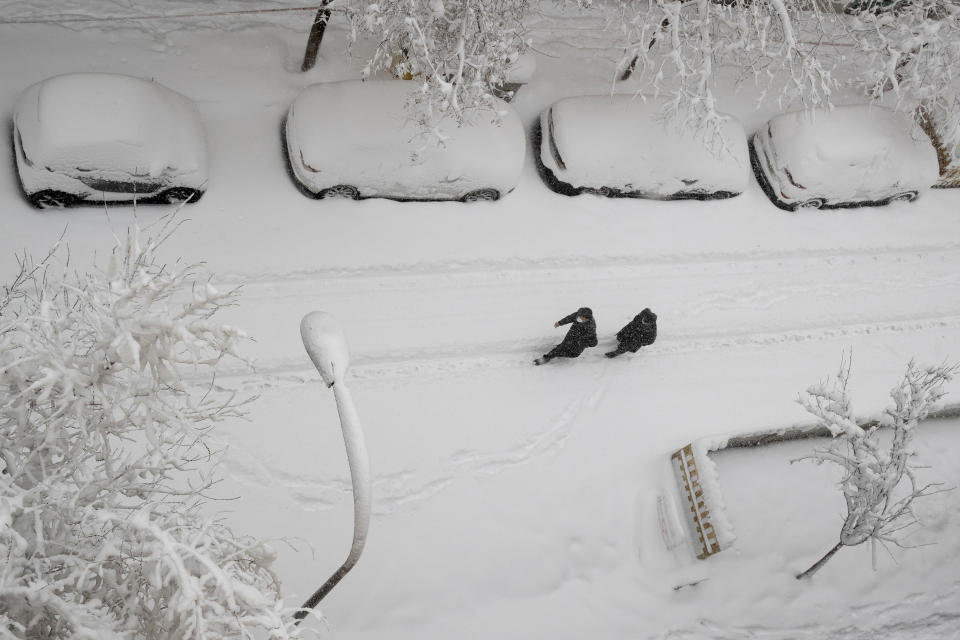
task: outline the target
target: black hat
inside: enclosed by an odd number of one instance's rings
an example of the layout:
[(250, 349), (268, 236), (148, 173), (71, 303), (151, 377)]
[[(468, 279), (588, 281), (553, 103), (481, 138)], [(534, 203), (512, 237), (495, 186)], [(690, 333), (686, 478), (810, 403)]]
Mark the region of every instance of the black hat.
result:
[(641, 318), (649, 322), (653, 322), (657, 320), (657, 315), (649, 308), (644, 308), (639, 315), (641, 316)]
[(577, 315), (590, 319), (593, 319), (593, 314), (592, 310), (588, 307), (582, 307), (577, 311)]

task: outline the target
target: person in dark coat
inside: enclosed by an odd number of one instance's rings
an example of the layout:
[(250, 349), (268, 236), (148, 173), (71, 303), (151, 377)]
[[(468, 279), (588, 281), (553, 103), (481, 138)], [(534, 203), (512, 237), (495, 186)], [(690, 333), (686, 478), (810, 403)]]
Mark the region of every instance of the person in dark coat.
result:
[(609, 359), (629, 351), (634, 353), (644, 346), (653, 344), (657, 336), (657, 316), (650, 308), (645, 308), (617, 333), (618, 348), (605, 354)]
[(568, 324), (572, 324), (562, 342), (540, 358), (535, 360), (535, 364), (540, 365), (554, 358), (561, 357), (573, 358), (579, 356), (586, 348), (596, 346), (598, 342), (596, 332), (596, 326), (591, 308), (584, 307), (554, 323), (556, 327)]

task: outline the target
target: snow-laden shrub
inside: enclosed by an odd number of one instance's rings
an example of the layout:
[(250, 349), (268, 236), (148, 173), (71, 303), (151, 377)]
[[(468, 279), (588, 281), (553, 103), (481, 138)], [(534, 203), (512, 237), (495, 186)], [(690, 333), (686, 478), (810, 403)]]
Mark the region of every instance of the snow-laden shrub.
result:
[(881, 421), (864, 429), (855, 421), (847, 388), (850, 375), (850, 361), (846, 359), (836, 379), (809, 387), (799, 400), (806, 410), (819, 419), (834, 437), (829, 447), (816, 450), (808, 458), (820, 463), (827, 462), (837, 464), (844, 470), (840, 485), (846, 504), (846, 514), (837, 544), (798, 578), (812, 576), (841, 548), (870, 541), (876, 550), (876, 543), (900, 545), (897, 534), (916, 522), (912, 508), (915, 500), (929, 494), (937, 488), (934, 484), (923, 485), (918, 479), (911, 459), (913, 455), (912, 441), (919, 423), (945, 394), (944, 385), (951, 380), (959, 367), (943, 365), (921, 368), (912, 361), (908, 364), (903, 379), (889, 392), (894, 404), (885, 410)]
[(136, 229), (117, 243), (108, 265), (70, 276), (59, 249), (37, 263), (24, 255), (15, 281), (0, 290), (0, 639), (17, 638), (288, 638), (296, 635), (291, 614), (282, 607), (277, 578), (269, 568), (274, 554), (264, 542), (237, 534), (202, 513), (218, 451), (209, 443), (209, 431), (218, 421), (242, 414), (247, 400), (213, 382), (219, 362), (236, 357), (242, 332), (211, 320), (218, 309), (233, 302), (236, 291), (219, 291), (192, 266), (160, 264), (153, 237), (141, 243)]

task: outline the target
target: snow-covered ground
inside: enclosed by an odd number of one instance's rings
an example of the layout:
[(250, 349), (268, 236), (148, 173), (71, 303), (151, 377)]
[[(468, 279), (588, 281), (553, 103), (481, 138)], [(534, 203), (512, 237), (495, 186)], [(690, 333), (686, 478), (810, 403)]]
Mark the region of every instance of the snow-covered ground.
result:
[[(529, 149), (520, 186), (500, 202), (480, 204), (311, 201), (296, 189), (284, 166), (280, 122), (294, 96), (311, 82), (357, 77), (363, 60), (343, 56), (344, 32), (335, 17), (313, 72), (298, 71), (311, 13), (243, 15), (129, 23), (2, 24), (5, 19), (40, 14), (150, 13), (147, 3), (102, 2), (0, 2), (0, 114), (8, 120), (21, 89), (48, 76), (69, 71), (108, 71), (153, 78), (198, 102), (210, 149), (210, 186), (202, 202), (183, 208), (184, 223), (165, 248), (171, 259), (202, 260), (227, 283), (245, 283), (243, 301), (223, 318), (247, 329), (258, 371), (235, 379), (261, 395), (248, 421), (223, 426), (229, 445), (221, 494), (241, 497), (222, 505), (239, 530), (280, 539), (278, 567), (292, 606), (300, 603), (343, 561), (350, 546), (352, 499), (333, 394), (322, 383), (301, 345), (299, 323), (303, 314), (319, 308), (338, 317), (352, 348), (351, 390), (364, 424), (374, 475), (374, 520), (361, 563), (322, 604), (330, 638), (371, 638), (956, 638), (960, 595), (960, 492), (941, 493), (927, 502), (915, 541), (934, 545), (879, 554), (874, 573), (867, 548), (844, 549), (810, 582), (792, 577), (837, 542), (842, 504), (831, 469), (788, 462), (811, 448), (811, 443), (716, 453), (722, 491), (737, 538), (732, 548), (701, 562), (687, 549), (668, 551), (657, 532), (657, 495), (675, 491), (669, 454), (695, 439), (782, 427), (807, 420), (796, 400), (799, 391), (835, 372), (845, 351), (853, 349), (852, 393), (859, 416), (877, 415), (909, 359), (936, 364), (960, 359), (960, 191), (936, 190), (907, 205), (791, 215), (773, 207), (753, 180), (744, 195), (720, 202), (663, 202), (554, 195), (539, 181)], [(135, 219), (146, 225), (172, 210), (165, 206), (37, 212), (20, 195), (12, 154), (0, 154), (0, 276), (14, 272), (16, 251), (44, 252), (65, 231), (78, 269)], [(595, 21), (548, 4), (533, 35), (539, 70), (513, 102), (528, 129), (543, 108), (561, 97), (608, 91), (617, 55)], [(533, 368), (529, 361), (563, 338), (552, 322), (586, 304), (595, 310), (601, 345), (574, 361)], [(930, 479), (960, 485), (957, 420), (925, 425), (916, 439)], [(637, 354), (610, 361), (600, 356), (620, 327), (647, 305), (659, 314), (659, 341)], [(721, 91), (722, 110), (737, 114), (750, 132), (776, 112), (754, 109), (755, 93)], [(168, 2), (163, 10), (245, 9), (249, 2)], [(960, 403), (960, 384), (953, 382), (947, 399)]]

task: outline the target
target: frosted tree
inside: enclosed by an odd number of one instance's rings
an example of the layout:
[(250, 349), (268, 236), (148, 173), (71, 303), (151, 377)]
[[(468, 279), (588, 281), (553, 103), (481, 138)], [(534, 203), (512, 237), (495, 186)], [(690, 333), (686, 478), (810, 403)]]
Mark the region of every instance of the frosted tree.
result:
[[(960, 83), (955, 81), (960, 64), (960, 5), (950, 0), (578, 0), (560, 3), (607, 15), (612, 46), (623, 46), (619, 78), (637, 75), (643, 92), (668, 97), (666, 113), (680, 127), (718, 131), (722, 118), (714, 92), (719, 68), (732, 69), (736, 79), (759, 87), (759, 101), (775, 104), (777, 108), (829, 108), (841, 84), (854, 83), (867, 100), (876, 100), (911, 113), (921, 104), (927, 113), (944, 114), (960, 112)], [(344, 0), (329, 5), (348, 17), (352, 41), (367, 35), (376, 45), (364, 72), (368, 76), (384, 68), (419, 83), (417, 115), (427, 127), (440, 113), (465, 121), (492, 104), (490, 93), (505, 82), (510, 64), (530, 46), (529, 18), (539, 5), (528, 0)], [(960, 156), (960, 120), (944, 117), (933, 120), (941, 141), (953, 156)]]
[(233, 533), (226, 525), (203, 514), (217, 456), (208, 433), (218, 422), (244, 414), (245, 400), (213, 379), (222, 361), (238, 356), (242, 332), (212, 320), (218, 310), (234, 302), (236, 291), (220, 291), (193, 266), (160, 264), (156, 257), (159, 240), (141, 241), (136, 230), (118, 241), (108, 265), (70, 276), (62, 248), (38, 262), (22, 256), (18, 277), (0, 291), (0, 639), (53, 638), (123, 639), (290, 638), (297, 634), (292, 615), (283, 607), (277, 579), (270, 567), (274, 554), (266, 542)]
[(911, 360), (901, 382), (889, 392), (894, 404), (887, 408), (878, 424), (865, 428), (855, 422), (847, 389), (850, 373), (850, 360), (846, 358), (835, 380), (808, 388), (799, 401), (805, 409), (818, 418), (834, 437), (829, 448), (816, 450), (809, 458), (819, 463), (827, 462), (838, 465), (844, 470), (840, 485), (846, 505), (846, 514), (837, 544), (797, 578), (811, 577), (842, 547), (871, 542), (875, 552), (877, 543), (900, 545), (897, 534), (916, 522), (912, 509), (914, 501), (935, 491), (936, 485), (920, 484), (911, 461), (913, 455), (912, 440), (919, 423), (945, 394), (944, 387), (957, 370), (957, 366), (917, 367)]
[[(696, 129), (714, 126), (720, 121), (713, 92), (715, 69), (726, 64), (737, 69), (742, 79), (747, 78), (761, 86), (764, 99), (772, 99), (783, 105), (793, 101), (813, 107), (826, 105), (837, 84), (830, 63), (823, 60), (818, 42), (828, 27), (819, 6), (811, 0), (619, 0), (619, 19), (616, 24), (625, 43), (623, 78), (632, 74), (640, 76), (644, 91), (671, 97), (668, 114), (678, 118), (682, 126)], [(815, 34), (812, 42), (805, 34)]]
[(417, 98), (420, 108), (414, 111), (428, 128), (441, 114), (462, 122), (473, 117), (490, 117), (489, 113), (481, 116), (478, 112), (493, 107), (492, 92), (505, 82), (509, 67), (527, 47), (525, 20), (528, 12), (528, 0), (382, 0), (351, 5), (347, 12), (355, 37), (364, 33), (371, 35), (378, 44), (364, 71), (365, 76), (389, 68), (397, 75), (419, 83)]
[(920, 107), (935, 116), (933, 125), (940, 140), (951, 155), (956, 156), (960, 148), (960, 121), (953, 115), (960, 111), (960, 86), (956, 81), (960, 72), (960, 4), (946, 0), (854, 0), (846, 7), (854, 16), (842, 22), (843, 36), (856, 46), (857, 60), (864, 70), (862, 76), (866, 91), (875, 99), (881, 99), (885, 93), (892, 97), (892, 102), (903, 110), (913, 110)]
[[(752, 83), (760, 89), (760, 100), (775, 103), (780, 110), (803, 107), (829, 107), (841, 81), (855, 84), (865, 97), (911, 113), (920, 105), (935, 115), (957, 113), (960, 108), (960, 86), (956, 81), (960, 60), (960, 5), (949, 0), (783, 0), (618, 0), (620, 12), (613, 26), (620, 31), (624, 45), (621, 79), (638, 73), (645, 91), (672, 97), (667, 113), (688, 128), (715, 127), (719, 117), (713, 92), (715, 71), (723, 66), (734, 69), (739, 80)], [(950, 116), (933, 119), (946, 150), (956, 156), (960, 142), (960, 121)]]

